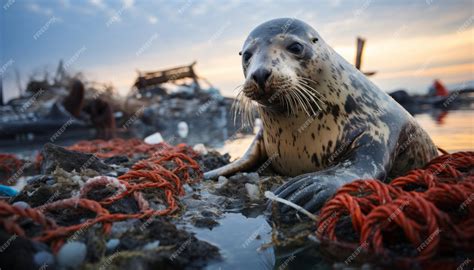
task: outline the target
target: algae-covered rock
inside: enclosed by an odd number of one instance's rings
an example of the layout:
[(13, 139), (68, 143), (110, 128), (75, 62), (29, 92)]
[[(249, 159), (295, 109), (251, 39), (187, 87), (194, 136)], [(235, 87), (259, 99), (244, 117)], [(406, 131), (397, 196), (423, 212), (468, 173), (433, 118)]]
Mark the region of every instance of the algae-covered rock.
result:
[(49, 143), (45, 144), (41, 153), (43, 157), (43, 160), (41, 166), (41, 174), (47, 174), (53, 172), (57, 166), (69, 172), (74, 170), (79, 172), (88, 168), (94, 170), (98, 172), (108, 172), (111, 168), (94, 155), (90, 154), (82, 153), (74, 151), (70, 151), (62, 147)]

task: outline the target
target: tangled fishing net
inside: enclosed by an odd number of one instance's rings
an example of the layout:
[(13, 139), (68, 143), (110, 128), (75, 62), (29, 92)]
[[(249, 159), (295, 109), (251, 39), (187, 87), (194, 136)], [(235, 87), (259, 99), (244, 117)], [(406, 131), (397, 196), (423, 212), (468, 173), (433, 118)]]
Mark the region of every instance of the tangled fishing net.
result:
[(67, 149), (75, 151), (87, 153), (91, 153), (95, 155), (100, 158), (107, 158), (120, 155), (126, 156), (130, 157), (138, 153), (147, 154), (152, 154), (163, 149), (164, 144), (148, 144), (139, 139), (125, 139), (115, 138), (117, 139), (105, 140), (101, 140), (81, 141), (67, 148)]
[[(464, 256), (470, 257), (474, 251), (474, 152), (460, 152), (452, 154), (446, 154), (436, 158), (430, 162), (422, 169), (411, 170), (407, 175), (392, 180), (388, 185), (376, 180), (360, 180), (347, 184), (340, 188), (334, 197), (326, 203), (322, 209), (316, 233), (323, 242), (335, 243), (373, 255), (379, 258), (399, 258), (423, 263), (447, 255), (453, 258), (457, 256), (462, 261)], [(349, 260), (356, 259), (353, 255)]]
[[(197, 162), (193, 158), (198, 155), (186, 145), (170, 146), (164, 143), (154, 145), (150, 145), (136, 139), (128, 140), (115, 139), (110, 141), (84, 141), (68, 148), (73, 150), (95, 154), (100, 157), (108, 157), (118, 155), (126, 155), (131, 156), (135, 153), (143, 153), (150, 154), (149, 158), (141, 160), (134, 164), (129, 171), (117, 178), (105, 176), (98, 176), (90, 179), (81, 187), (79, 196), (50, 202), (35, 208), (23, 208), (0, 201), (0, 225), (9, 233), (32, 238), (36, 240), (51, 244), (53, 250), (57, 251), (65, 241), (69, 237), (76, 231), (98, 224), (102, 224), (102, 230), (106, 235), (110, 232), (112, 223), (129, 219), (142, 219), (173, 214), (179, 209), (179, 196), (184, 195), (183, 185), (194, 183), (202, 179), (202, 173)], [(78, 224), (67, 226), (59, 226), (53, 218), (48, 217), (48, 213), (67, 210), (76, 211), (80, 209), (95, 213), (95, 217), (89, 218)], [(132, 198), (138, 207), (137, 213), (112, 213), (108, 206), (127, 198)], [(35, 235), (28, 235), (20, 224), (23, 219), (28, 219), (41, 226), (41, 231)], [(116, 191), (108, 196), (93, 194), (106, 187)], [(154, 207), (150, 204), (152, 199)]]

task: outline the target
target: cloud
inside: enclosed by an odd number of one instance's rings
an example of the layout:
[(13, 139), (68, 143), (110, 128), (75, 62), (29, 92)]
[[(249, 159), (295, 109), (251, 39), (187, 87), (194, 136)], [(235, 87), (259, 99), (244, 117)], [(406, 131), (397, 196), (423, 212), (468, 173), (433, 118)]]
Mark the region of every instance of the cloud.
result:
[(158, 21), (157, 17), (156, 17), (152, 15), (151, 15), (149, 16), (148, 17), (148, 22), (151, 24), (156, 24)]
[(71, 7), (71, 3), (70, 0), (58, 0), (59, 3), (61, 7), (66, 8), (67, 8)]
[(106, 5), (103, 0), (89, 0), (89, 3), (96, 7), (103, 9), (106, 8)]
[(38, 14), (50, 16), (53, 14), (53, 10), (50, 8), (46, 8), (48, 7), (41, 6), (36, 3), (31, 3), (27, 5), (27, 8), (31, 11)]
[(135, 1), (133, 0), (123, 0), (122, 3), (123, 1), (123, 6), (126, 8), (130, 8), (134, 6)]

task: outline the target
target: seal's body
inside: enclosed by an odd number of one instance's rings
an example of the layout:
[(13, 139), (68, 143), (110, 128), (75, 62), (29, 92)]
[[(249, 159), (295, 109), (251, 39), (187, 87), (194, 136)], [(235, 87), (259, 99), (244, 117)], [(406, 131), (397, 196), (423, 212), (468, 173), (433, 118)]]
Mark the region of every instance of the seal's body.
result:
[(427, 134), (404, 109), (389, 96), (368, 80), (366, 76), (346, 61), (324, 42), (317, 32), (304, 22), (293, 19), (277, 19), (262, 24), (252, 31), (243, 47), (243, 66), (246, 79), (239, 99), (245, 109), (252, 102), (257, 103), (257, 109), (263, 121), (263, 128), (243, 157), (235, 162), (205, 174), (208, 179), (255, 167), (260, 162), (270, 161), (271, 166), (279, 175), (296, 176), (276, 190), (276, 195), (290, 200), (310, 210), (317, 210), (343, 184), (362, 178), (374, 178), (385, 180), (422, 165), (437, 155), (437, 149)]

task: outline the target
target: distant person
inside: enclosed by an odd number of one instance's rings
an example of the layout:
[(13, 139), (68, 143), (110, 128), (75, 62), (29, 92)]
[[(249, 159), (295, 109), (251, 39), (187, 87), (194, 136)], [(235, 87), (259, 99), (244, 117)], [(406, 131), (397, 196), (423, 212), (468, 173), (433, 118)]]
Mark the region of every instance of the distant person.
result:
[(75, 117), (78, 118), (80, 117), (81, 111), (83, 107), (84, 102), (84, 98), (85, 92), (83, 83), (79, 80), (72, 80), (70, 88), (70, 92), (63, 102), (65, 109)]
[(446, 88), (440, 81), (439, 79), (435, 79), (432, 86), (429, 89), (429, 93), (427, 93), (431, 96), (436, 96), (445, 97), (449, 96), (449, 92)]
[(115, 137), (115, 133), (116, 125), (112, 107), (108, 102), (101, 99), (96, 99), (90, 102), (84, 110), (90, 114), (90, 119), (97, 131), (96, 136), (101, 139), (110, 139)]

